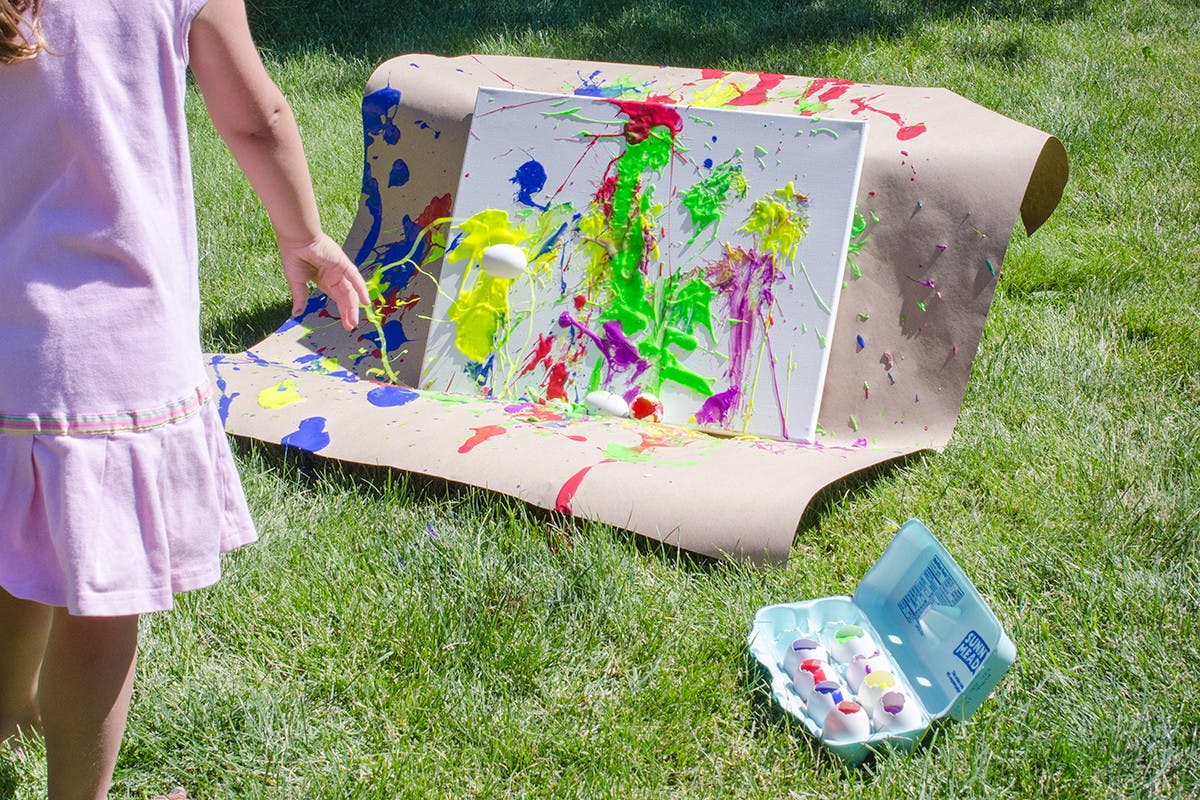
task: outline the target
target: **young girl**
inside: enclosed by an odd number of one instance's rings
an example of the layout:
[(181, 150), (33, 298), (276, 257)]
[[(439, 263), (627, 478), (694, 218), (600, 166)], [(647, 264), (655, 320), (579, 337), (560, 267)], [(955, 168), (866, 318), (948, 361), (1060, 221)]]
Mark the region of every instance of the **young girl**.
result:
[(0, 0), (0, 296), (6, 306), (0, 316), (0, 743), (20, 731), (43, 731), (51, 799), (106, 798), (130, 704), (139, 614), (171, 608), (173, 594), (210, 585), (219, 578), (219, 553), (252, 541), (255, 533), (211, 392), (199, 341), (198, 256), (184, 107), (185, 70), (190, 65), (213, 122), (264, 203), (272, 222), (296, 315), (304, 308), (310, 281), (334, 300), (347, 330), (353, 330), (368, 293), (356, 268), (321, 228), (297, 127), (286, 100), (264, 70), (249, 32), (243, 0)]

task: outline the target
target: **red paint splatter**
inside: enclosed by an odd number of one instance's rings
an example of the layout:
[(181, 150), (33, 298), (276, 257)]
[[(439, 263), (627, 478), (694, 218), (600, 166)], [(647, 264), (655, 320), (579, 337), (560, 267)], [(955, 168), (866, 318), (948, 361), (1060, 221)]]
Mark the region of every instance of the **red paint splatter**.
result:
[(547, 393), (547, 399), (552, 399), (567, 400), (565, 386), (568, 376), (567, 368), (565, 363), (560, 362), (555, 364), (551, 367), (548, 380)]
[(576, 311), (581, 311), (586, 304), (587, 300), (585, 296), (581, 294), (574, 296), (573, 303)]
[(804, 99), (811, 99), (815, 94), (819, 102), (826, 103), (841, 98), (849, 89), (855, 85), (853, 81), (842, 79), (820, 78), (812, 81), (806, 89), (803, 95)]
[(683, 122), (677, 110), (673, 107), (641, 101), (621, 100), (608, 100), (619, 108), (629, 119), (625, 126), (625, 137), (631, 143), (637, 143), (647, 139), (653, 128), (661, 126), (668, 128), (673, 137), (682, 131)]
[(758, 83), (753, 87), (732, 100), (726, 105), (733, 106), (750, 106), (762, 104), (767, 100), (767, 92), (776, 87), (784, 80), (785, 76), (781, 74), (765, 73), (758, 73)]
[(433, 197), (415, 221), (422, 230), (437, 220), (451, 215), (453, 205), (451, 193)]
[(565, 415), (552, 411), (544, 406), (536, 405), (532, 405), (528, 411), (528, 415), (539, 421), (562, 421)]
[(572, 513), (571, 504), (574, 497), (586, 476), (593, 467), (612, 462), (612, 459), (605, 459), (595, 465), (591, 465), (583, 468), (570, 477), (562, 486), (557, 495), (555, 503), (555, 511), (567, 514)]
[(523, 376), (534, 370), (540, 363), (549, 368), (551, 361), (549, 355), (551, 349), (554, 341), (552, 337), (544, 334), (538, 334), (538, 341), (519, 374)]
[(475, 447), (488, 439), (505, 433), (506, 429), (500, 426), (490, 425), (471, 429), (477, 432), (472, 436), (457, 449), (460, 454), (469, 452)]
[(706, 68), (701, 69), (701, 79), (718, 80), (728, 75), (729, 73), (720, 69)]
[(864, 111), (870, 111), (890, 119), (897, 124), (899, 128), (897, 138), (903, 141), (913, 139), (926, 131), (926, 126), (922, 123), (907, 125), (901, 115), (896, 112), (888, 112), (869, 104), (883, 96), (881, 93), (867, 98), (852, 98), (850, 102), (856, 107), (850, 113), (856, 115)]

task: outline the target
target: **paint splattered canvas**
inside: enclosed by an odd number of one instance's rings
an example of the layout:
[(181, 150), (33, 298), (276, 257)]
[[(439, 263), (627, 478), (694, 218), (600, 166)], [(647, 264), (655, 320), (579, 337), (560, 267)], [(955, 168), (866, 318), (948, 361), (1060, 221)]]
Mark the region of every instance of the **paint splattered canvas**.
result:
[(719, 432), (812, 440), (850, 233), (865, 140), (865, 124), (625, 100), (479, 89), (422, 371), (421, 388), (509, 400), (560, 401)]

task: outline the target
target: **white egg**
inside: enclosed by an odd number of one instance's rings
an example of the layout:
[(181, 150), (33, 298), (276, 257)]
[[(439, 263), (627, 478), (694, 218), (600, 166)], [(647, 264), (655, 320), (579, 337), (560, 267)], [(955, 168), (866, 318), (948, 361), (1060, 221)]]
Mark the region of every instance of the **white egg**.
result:
[(525, 273), (528, 267), (528, 261), (523, 249), (513, 244), (502, 243), (488, 246), (482, 252), (482, 267), (485, 272), (497, 278), (510, 279), (516, 278)]
[(881, 669), (870, 673), (866, 676), (861, 685), (856, 698), (861, 705), (872, 710), (884, 694), (896, 689), (897, 685), (894, 674), (887, 670)]
[(799, 638), (792, 641), (785, 652), (782, 663), (783, 671), (795, 682), (801, 664), (808, 659), (827, 660), (825, 649), (817, 640), (810, 638)]
[(901, 732), (917, 730), (924, 724), (924, 719), (918, 704), (903, 693), (898, 691), (885, 692), (874, 707), (873, 720), (877, 729), (882, 732)]
[(822, 737), (827, 740), (833, 742), (851, 741), (864, 739), (869, 736), (871, 728), (871, 722), (865, 710), (856, 702), (847, 700), (839, 703), (827, 714), (822, 727)]
[(819, 659), (811, 658), (804, 661), (797, 667), (796, 674), (793, 680), (793, 687), (805, 702), (809, 701), (816, 685), (836, 678), (837, 674), (829, 664)]
[(886, 656), (877, 653), (869, 656), (856, 656), (845, 668), (847, 684), (853, 692), (857, 693), (863, 681), (868, 674), (882, 670), (890, 670), (890, 662)]
[(858, 625), (848, 624), (840, 627), (835, 633), (828, 651), (834, 660), (841, 663), (850, 663), (855, 657), (873, 655), (879, 651), (869, 633)]
[(625, 418), (630, 416), (630, 406), (620, 395), (601, 390), (597, 390), (588, 394), (585, 398), (585, 404), (590, 414), (601, 414)]
[(822, 723), (826, 717), (837, 705), (845, 699), (841, 689), (841, 685), (835, 680), (825, 680), (815, 685), (807, 703), (807, 713), (815, 722)]

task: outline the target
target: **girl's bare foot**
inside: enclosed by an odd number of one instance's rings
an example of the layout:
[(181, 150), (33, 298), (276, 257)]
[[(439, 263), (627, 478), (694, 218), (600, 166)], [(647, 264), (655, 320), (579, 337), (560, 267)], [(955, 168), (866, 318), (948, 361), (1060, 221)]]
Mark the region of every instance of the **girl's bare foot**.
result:
[(154, 800), (186, 800), (187, 794), (183, 787), (177, 787), (167, 795), (154, 798)]

